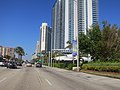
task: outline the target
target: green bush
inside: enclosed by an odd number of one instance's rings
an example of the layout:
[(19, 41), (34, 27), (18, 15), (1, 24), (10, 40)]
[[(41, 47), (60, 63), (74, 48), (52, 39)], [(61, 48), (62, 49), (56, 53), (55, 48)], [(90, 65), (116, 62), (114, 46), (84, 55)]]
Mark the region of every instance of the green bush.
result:
[(55, 62), (54, 67), (61, 68), (65, 68), (65, 64), (63, 63), (56, 63)]
[(59, 63), (59, 68), (65, 68), (65, 64), (63, 63)]
[(89, 70), (99, 71), (112, 72), (120, 72), (120, 63), (91, 63), (89, 64), (84, 64), (82, 67), (82, 69)]
[(54, 63), (54, 67), (59, 67), (58, 63)]
[(73, 70), (71, 69), (77, 65), (71, 63), (69, 65), (68, 63), (67, 69), (69, 70)]
[(48, 63), (44, 63), (45, 66), (48, 66)]
[(89, 63), (84, 65), (95, 66), (120, 66), (120, 62), (91, 62)]

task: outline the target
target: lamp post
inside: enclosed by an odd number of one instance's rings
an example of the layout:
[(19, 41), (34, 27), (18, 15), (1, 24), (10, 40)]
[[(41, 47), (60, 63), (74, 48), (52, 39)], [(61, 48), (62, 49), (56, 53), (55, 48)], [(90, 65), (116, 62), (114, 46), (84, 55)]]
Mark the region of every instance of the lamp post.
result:
[(78, 72), (80, 67), (79, 66), (79, 40), (77, 39), (79, 39), (78, 35), (79, 37), (78, 33), (79, 35), (78, 26), (78, 7), (77, 3), (78, 5), (78, 0), (74, 0), (75, 4), (74, 7), (75, 5), (75, 12), (76, 16), (75, 17), (75, 21), (76, 33), (77, 46), (77, 70)]
[(50, 35), (51, 35), (51, 68), (52, 66), (52, 61), (53, 63), (52, 58), (52, 31)]

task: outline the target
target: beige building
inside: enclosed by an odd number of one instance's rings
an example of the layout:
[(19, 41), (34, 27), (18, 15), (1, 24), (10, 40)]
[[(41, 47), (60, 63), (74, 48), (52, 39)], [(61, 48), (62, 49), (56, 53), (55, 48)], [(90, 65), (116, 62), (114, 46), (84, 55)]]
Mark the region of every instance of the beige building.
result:
[(16, 57), (15, 56), (15, 49), (10, 47), (6, 47), (0, 46), (0, 56), (6, 57), (5, 56), (7, 55), (11, 57), (12, 58)]
[(3, 48), (4, 47), (0, 46), (0, 57), (2, 57)]

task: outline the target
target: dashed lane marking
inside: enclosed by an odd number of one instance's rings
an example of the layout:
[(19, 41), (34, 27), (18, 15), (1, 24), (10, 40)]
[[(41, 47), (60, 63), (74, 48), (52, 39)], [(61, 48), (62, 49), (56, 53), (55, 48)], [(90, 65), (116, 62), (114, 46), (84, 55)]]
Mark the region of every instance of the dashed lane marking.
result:
[(50, 86), (52, 86), (51, 82), (49, 80), (45, 79)]
[(6, 80), (8, 78), (4, 78), (0, 80), (0, 83)]

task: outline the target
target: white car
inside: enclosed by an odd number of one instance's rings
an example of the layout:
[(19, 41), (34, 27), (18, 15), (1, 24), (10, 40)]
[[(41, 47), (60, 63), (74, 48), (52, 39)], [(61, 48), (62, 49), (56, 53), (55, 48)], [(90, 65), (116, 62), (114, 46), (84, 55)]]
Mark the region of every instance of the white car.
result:
[(0, 66), (4, 66), (4, 62), (0, 62)]
[(26, 66), (27, 67), (32, 67), (32, 64), (31, 63), (27, 63)]

